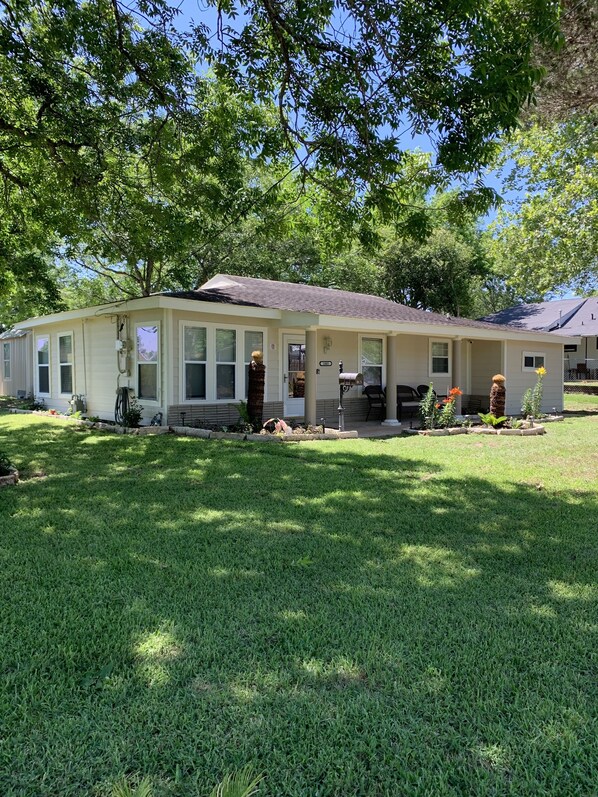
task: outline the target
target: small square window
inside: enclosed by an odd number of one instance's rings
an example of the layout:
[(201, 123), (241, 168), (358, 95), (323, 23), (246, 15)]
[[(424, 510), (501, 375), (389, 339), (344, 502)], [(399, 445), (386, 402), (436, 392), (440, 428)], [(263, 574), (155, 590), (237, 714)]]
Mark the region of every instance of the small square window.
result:
[(545, 367), (545, 354), (536, 352), (523, 352), (522, 369), (524, 371), (534, 371), (541, 367)]

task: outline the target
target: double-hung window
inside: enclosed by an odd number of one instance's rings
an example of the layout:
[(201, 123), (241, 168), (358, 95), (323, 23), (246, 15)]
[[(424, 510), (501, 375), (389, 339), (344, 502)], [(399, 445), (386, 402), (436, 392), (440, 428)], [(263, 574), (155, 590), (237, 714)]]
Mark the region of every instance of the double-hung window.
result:
[(60, 388), (61, 394), (73, 395), (73, 335), (69, 333), (58, 336), (59, 364)]
[(207, 337), (207, 331), (205, 327), (197, 327), (185, 326), (184, 331), (183, 353), (184, 363), (184, 392), (185, 400), (206, 400)]
[(444, 340), (430, 340), (429, 376), (446, 376), (450, 375), (450, 341)]
[(216, 399), (234, 399), (236, 394), (236, 331), (232, 329), (216, 329)]
[(36, 345), (37, 357), (37, 393), (44, 395), (50, 395), (50, 379), (49, 337), (47, 336), (37, 337)]
[(245, 397), (248, 393), (249, 375), (249, 367), (252, 360), (252, 352), (258, 350), (263, 353), (263, 332), (259, 331), (247, 330), (244, 334), (244, 353), (245, 375)]
[(157, 325), (136, 325), (136, 332), (137, 391), (137, 395), (140, 400), (158, 401), (159, 371), (159, 329)]
[(7, 380), (11, 379), (11, 344), (8, 342), (3, 342), (3, 378)]
[(363, 375), (363, 382), (364, 386), (373, 385), (383, 385), (383, 340), (379, 338), (362, 337), (361, 342), (361, 371)]

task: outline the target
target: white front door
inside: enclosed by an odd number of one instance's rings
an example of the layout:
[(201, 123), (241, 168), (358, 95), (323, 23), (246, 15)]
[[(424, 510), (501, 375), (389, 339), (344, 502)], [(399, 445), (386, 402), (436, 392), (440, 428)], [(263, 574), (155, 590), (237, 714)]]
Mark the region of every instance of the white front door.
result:
[(285, 418), (304, 416), (305, 366), (305, 337), (301, 335), (283, 335), (283, 392), (284, 414)]

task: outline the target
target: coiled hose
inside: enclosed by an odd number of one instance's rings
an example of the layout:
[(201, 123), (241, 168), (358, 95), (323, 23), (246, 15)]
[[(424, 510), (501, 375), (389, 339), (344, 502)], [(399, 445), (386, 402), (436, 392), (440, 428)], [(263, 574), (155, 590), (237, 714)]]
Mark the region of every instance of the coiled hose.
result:
[(130, 389), (127, 387), (121, 387), (117, 389), (117, 395), (115, 405), (115, 422), (120, 425), (124, 425), (125, 417), (129, 409), (129, 397)]

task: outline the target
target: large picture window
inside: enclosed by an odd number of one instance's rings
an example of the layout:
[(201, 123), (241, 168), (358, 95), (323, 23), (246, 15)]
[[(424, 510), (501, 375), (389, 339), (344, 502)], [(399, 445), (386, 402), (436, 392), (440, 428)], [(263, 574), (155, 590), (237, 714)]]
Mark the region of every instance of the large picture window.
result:
[(46, 395), (50, 395), (49, 350), (49, 338), (46, 336), (42, 337), (38, 337), (36, 342), (37, 356), (37, 390), (39, 394)]
[(216, 329), (216, 399), (235, 399), (235, 392), (236, 352), (236, 331), (229, 329)]
[(206, 328), (200, 327), (184, 327), (183, 355), (184, 359), (184, 390), (185, 400), (206, 400), (207, 340)]
[(188, 402), (234, 401), (247, 395), (249, 367), (251, 360), (251, 353), (256, 350), (264, 351), (265, 331), (245, 328), (226, 328), (207, 323), (200, 326), (182, 320), (180, 324), (180, 352), (181, 360), (180, 379), (181, 401)]
[(159, 337), (159, 330), (157, 325), (137, 325), (136, 330), (137, 389), (137, 395), (140, 400), (158, 401), (158, 387)]
[(60, 386), (60, 393), (73, 395), (73, 338), (72, 333), (58, 336), (59, 362)]
[(252, 360), (251, 356), (253, 351), (260, 350), (263, 354), (263, 332), (248, 330), (244, 334), (244, 353), (245, 375), (245, 395), (247, 396), (248, 392), (249, 374), (249, 366)]
[(363, 382), (364, 386), (371, 385), (383, 385), (383, 340), (379, 338), (367, 338), (365, 337), (361, 339), (361, 371), (363, 375)]
[(7, 380), (11, 379), (11, 344), (8, 342), (3, 342), (3, 378)]
[(430, 340), (430, 370), (429, 372), (431, 376), (446, 376), (450, 375), (450, 342), (445, 340)]

